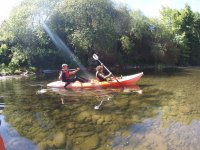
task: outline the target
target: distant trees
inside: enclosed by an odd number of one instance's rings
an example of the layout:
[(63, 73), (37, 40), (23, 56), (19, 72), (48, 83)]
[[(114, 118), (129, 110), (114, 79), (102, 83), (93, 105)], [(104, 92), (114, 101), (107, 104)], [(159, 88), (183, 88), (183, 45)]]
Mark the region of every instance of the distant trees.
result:
[(186, 4), (184, 9), (180, 10), (181, 11), (177, 10), (168, 8), (163, 8), (161, 12), (162, 16), (162, 22), (167, 28), (169, 32), (173, 35), (173, 39), (175, 43), (177, 50), (179, 54), (178, 64), (183, 65), (200, 65), (200, 35), (200, 27), (200, 14), (192, 12), (191, 8)]
[(54, 0), (24, 0), (19, 6), (14, 9), (9, 19), (2, 23), (0, 27), (0, 70), (7, 68), (11, 71), (19, 70), (23, 68), (27, 69), (31, 67), (40, 68), (55, 67), (60, 66), (61, 62), (73, 63), (73, 60), (61, 53), (53, 42), (50, 37), (44, 29), (43, 22), (48, 26), (50, 30), (57, 34), (58, 36), (75, 55), (80, 59), (83, 64), (88, 65), (91, 57), (94, 52), (99, 54), (106, 63), (112, 65), (118, 64), (123, 65), (146, 64), (156, 64), (160, 63), (164, 64), (181, 65), (200, 65), (200, 14), (191, 10), (187, 3), (184, 9), (178, 10), (165, 7), (161, 10), (161, 19), (145, 17), (140, 11), (133, 11), (122, 5), (117, 6), (110, 0)]

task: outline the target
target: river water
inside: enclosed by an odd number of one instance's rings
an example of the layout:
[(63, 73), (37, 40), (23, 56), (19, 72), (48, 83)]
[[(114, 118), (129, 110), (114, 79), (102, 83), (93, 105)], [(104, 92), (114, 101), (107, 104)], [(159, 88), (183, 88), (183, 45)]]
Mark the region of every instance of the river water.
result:
[(0, 80), (0, 105), (1, 111), (0, 118), (1, 120), (0, 133), (3, 139), (7, 150), (32, 150), (39, 149), (43, 150), (52, 149), (87, 150), (93, 149), (102, 150), (196, 150), (200, 148), (200, 68), (180, 68), (166, 73), (148, 72), (144, 71), (144, 75), (140, 80), (136, 86), (123, 89), (103, 89), (69, 90), (47, 89), (45, 85), (50, 82), (55, 80), (55, 78), (45, 77), (15, 78)]

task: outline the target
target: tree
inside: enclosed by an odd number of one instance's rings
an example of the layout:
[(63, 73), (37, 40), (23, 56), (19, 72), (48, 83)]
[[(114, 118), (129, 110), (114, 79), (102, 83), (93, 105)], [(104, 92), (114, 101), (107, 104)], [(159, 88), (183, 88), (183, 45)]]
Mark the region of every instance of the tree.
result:
[(180, 10), (180, 11), (173, 9), (167, 8), (163, 8), (161, 12), (163, 24), (165, 24), (169, 30), (169, 32), (173, 34), (174, 36), (174, 40), (176, 44), (176, 47), (179, 49), (180, 53), (179, 64), (184, 65), (191, 64), (196, 65), (198, 64), (200, 39), (199, 38), (199, 17), (198, 13), (193, 13), (189, 5), (186, 4), (184, 9)]
[[(113, 49), (116, 38), (116, 34), (114, 28), (114, 18), (115, 10), (111, 1), (107, 0), (101, 0), (103, 1), (95, 0), (79, 0), (75, 1), (69, 0), (64, 0), (59, 3), (56, 14), (52, 19), (53, 21), (60, 20), (57, 22), (52, 22), (52, 24), (56, 24), (57, 28), (54, 30), (58, 33), (60, 37), (65, 38), (66, 43), (73, 49), (74, 53), (78, 55), (80, 59), (84, 62), (86, 57), (90, 57), (95, 52), (102, 53), (104, 50), (104, 54), (109, 52)], [(55, 18), (63, 18), (61, 20)], [(63, 36), (63, 30), (65, 31)]]
[[(45, 0), (35, 0), (31, 1), (25, 0), (18, 6), (14, 9), (9, 19), (7, 20), (1, 25), (0, 36), (6, 46), (6, 50), (4, 50), (9, 56), (6, 65), (14, 70), (20, 67), (29, 67), (33, 66), (38, 67), (45, 67), (49, 64), (52, 65), (56, 65), (56, 62), (60, 62), (58, 58), (61, 58), (49, 38), (44, 31), (41, 25), (41, 22), (49, 18), (49, 13), (52, 9), (54, 7), (55, 1)], [(50, 64), (47, 60), (52, 56), (53, 56)]]

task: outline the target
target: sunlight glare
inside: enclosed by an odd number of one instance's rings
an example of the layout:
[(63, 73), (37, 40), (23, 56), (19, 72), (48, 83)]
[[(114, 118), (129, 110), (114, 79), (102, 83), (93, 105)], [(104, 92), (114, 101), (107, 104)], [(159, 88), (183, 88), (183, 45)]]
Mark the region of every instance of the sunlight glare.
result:
[(74, 62), (82, 69), (84, 73), (87, 77), (91, 78), (91, 76), (89, 72), (87, 70), (81, 63), (78, 58), (78, 57), (75, 56), (71, 51), (60, 38), (57, 34), (50, 30), (50, 28), (43, 22), (42, 21), (42, 25), (44, 29), (51, 39), (56, 46), (60, 51), (62, 51), (73, 59)]

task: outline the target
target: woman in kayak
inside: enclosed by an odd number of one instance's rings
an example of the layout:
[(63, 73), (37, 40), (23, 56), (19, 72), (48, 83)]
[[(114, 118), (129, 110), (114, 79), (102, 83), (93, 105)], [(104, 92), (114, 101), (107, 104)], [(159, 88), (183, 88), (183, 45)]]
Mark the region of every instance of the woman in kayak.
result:
[(111, 72), (107, 75), (104, 75), (104, 74), (103, 70), (104, 66), (102, 63), (101, 65), (96, 67), (96, 78), (99, 82), (111, 80), (112, 73)]
[(61, 80), (64, 82), (65, 82), (65, 84), (64, 88), (66, 88), (68, 84), (69, 85), (71, 83), (76, 82), (74, 81), (78, 81), (82, 83), (88, 82), (88, 80), (79, 76), (75, 76), (71, 78), (70, 77), (71, 75), (75, 75), (80, 69), (80, 68), (75, 69), (75, 71), (71, 71), (68, 69), (68, 65), (66, 64), (62, 64), (62, 70), (60, 71), (59, 78)]

